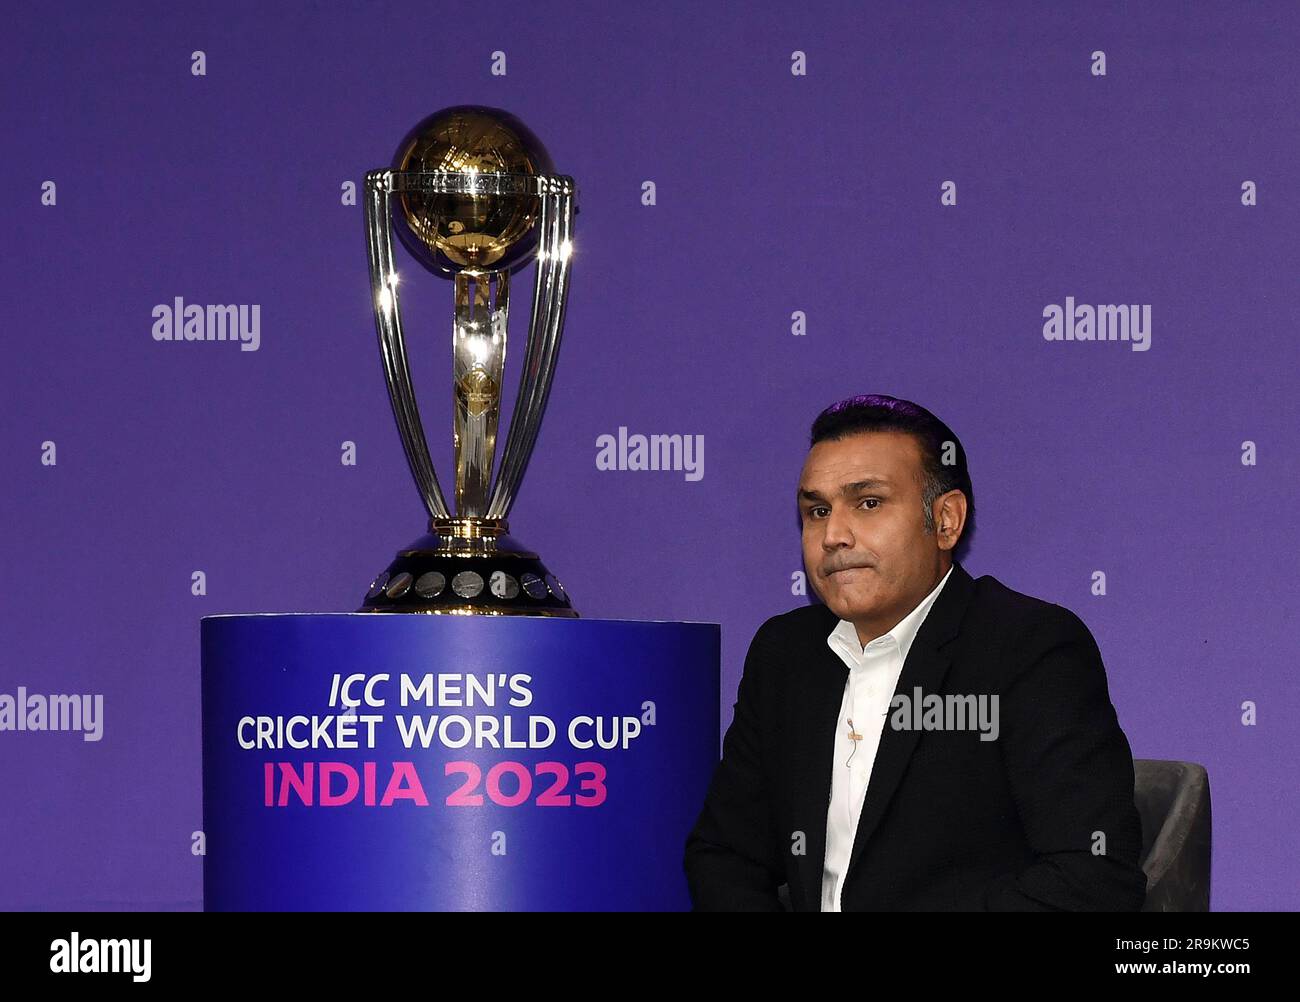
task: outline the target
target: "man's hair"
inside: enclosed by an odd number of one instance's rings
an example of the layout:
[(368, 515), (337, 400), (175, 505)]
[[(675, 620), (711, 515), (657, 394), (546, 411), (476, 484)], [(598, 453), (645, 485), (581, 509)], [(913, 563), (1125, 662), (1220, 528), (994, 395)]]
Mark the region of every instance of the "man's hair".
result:
[[(910, 434), (918, 441), (922, 455), (921, 486), (926, 532), (934, 532), (933, 503), (938, 497), (954, 489), (962, 491), (967, 501), (967, 516), (961, 537), (952, 554), (955, 560), (967, 550), (975, 527), (975, 501), (964, 448), (948, 426), (923, 407), (915, 403), (890, 396), (871, 394), (851, 397), (829, 406), (819, 414), (812, 425), (810, 447), (824, 440), (837, 441), (851, 435), (864, 432), (895, 431)], [(951, 460), (947, 465), (943, 461), (946, 455)]]

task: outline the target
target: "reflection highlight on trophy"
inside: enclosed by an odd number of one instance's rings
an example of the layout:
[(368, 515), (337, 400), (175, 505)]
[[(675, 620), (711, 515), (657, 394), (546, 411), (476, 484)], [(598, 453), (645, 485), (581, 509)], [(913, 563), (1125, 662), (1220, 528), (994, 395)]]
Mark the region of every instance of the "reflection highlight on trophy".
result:
[[(536, 555), (509, 536), (507, 519), (533, 449), (553, 379), (564, 321), (576, 201), (574, 178), (556, 174), (550, 157), (538, 138), (508, 111), (478, 106), (452, 106), (424, 118), (400, 143), (392, 166), (366, 175), (365, 213), (374, 315), (390, 400), (411, 473), (429, 516), (428, 532), (404, 548), (368, 588), (361, 611), (577, 617), (563, 586)], [(424, 270), (453, 282), (452, 380), (455, 513), (449, 509), (430, 457), (408, 365), (392, 239), (393, 232)], [(536, 274), (517, 397), (495, 482), (493, 478), (507, 337), (511, 275), (536, 262)]]

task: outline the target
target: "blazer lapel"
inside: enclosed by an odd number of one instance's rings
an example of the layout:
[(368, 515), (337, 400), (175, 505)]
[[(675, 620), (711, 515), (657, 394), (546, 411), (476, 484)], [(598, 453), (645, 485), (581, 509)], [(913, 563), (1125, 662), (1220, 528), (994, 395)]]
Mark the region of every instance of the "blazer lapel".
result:
[(795, 827), (805, 833), (805, 854), (798, 858), (797, 866), (803, 897), (803, 910), (819, 911), (825, 850), (827, 815), (831, 796), (832, 764), (838, 719), (849, 669), (827, 643), (827, 637), (838, 622), (838, 617), (823, 605), (816, 636), (811, 637), (807, 668), (791, 692), (790, 718), (797, 727), (791, 745), (789, 768), (794, 782), (792, 819)]
[[(942, 650), (957, 634), (974, 590), (973, 579), (958, 563), (954, 563), (952, 575), (927, 615), (910, 648), (894, 694), (905, 694), (911, 701), (914, 688), (919, 687), (924, 694), (939, 693), (952, 658)], [(858, 822), (848, 868), (844, 878), (847, 882), (899, 784), (920, 736), (918, 730), (895, 730), (887, 722), (880, 740)]]
[[(805, 910), (819, 911), (825, 852), (827, 813), (830, 801), (837, 723), (849, 669), (826, 641), (839, 618), (823, 605), (817, 635), (810, 638), (808, 671), (792, 691), (791, 718), (798, 722), (799, 738), (791, 743), (789, 767), (795, 783), (792, 819), (805, 832), (806, 851), (797, 864)], [(951, 577), (930, 610), (909, 651), (895, 693), (911, 694), (916, 685), (926, 693), (938, 691), (951, 660), (940, 650), (957, 632), (974, 588), (971, 576), (956, 562)], [(865, 844), (877, 826), (892, 795), (898, 785), (917, 740), (918, 731), (895, 731), (886, 726), (876, 755), (851, 854), (846, 882)]]

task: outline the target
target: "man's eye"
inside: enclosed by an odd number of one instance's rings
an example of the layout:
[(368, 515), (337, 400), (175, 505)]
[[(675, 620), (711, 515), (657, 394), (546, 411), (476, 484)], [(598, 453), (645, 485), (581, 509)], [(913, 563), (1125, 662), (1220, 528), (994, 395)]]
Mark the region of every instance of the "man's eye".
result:
[[(881, 503), (881, 499), (876, 497), (864, 498), (860, 504), (869, 504), (868, 510), (875, 510)], [(808, 509), (808, 517), (815, 518), (823, 517), (819, 513), (827, 510), (826, 506), (816, 506)]]

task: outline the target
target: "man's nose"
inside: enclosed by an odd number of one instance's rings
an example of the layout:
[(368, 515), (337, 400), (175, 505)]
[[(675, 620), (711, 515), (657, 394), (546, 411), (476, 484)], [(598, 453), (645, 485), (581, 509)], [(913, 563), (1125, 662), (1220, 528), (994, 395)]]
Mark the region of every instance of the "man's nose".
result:
[(826, 519), (825, 532), (823, 538), (823, 547), (828, 550), (853, 545), (854, 539), (848, 513), (833, 506)]

